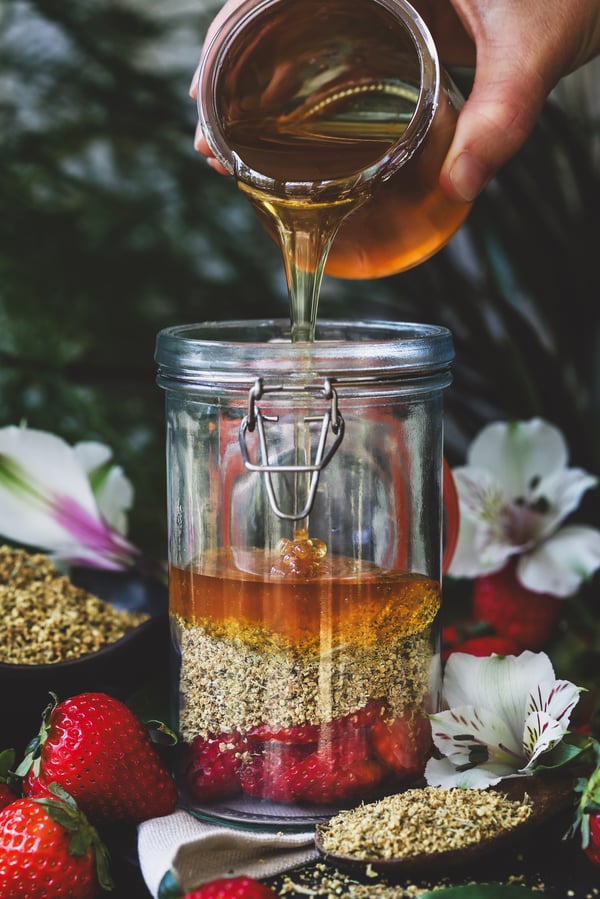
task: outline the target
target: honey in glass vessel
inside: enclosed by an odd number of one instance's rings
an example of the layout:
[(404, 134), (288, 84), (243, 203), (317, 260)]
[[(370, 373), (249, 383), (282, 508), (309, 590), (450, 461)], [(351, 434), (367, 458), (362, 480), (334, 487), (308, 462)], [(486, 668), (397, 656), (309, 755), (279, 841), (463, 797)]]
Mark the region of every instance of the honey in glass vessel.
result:
[(313, 342), (292, 342), (289, 323), (246, 321), (183, 326), (162, 331), (157, 340), (158, 382), (166, 391), (169, 518), (170, 618), (176, 657), (176, 706), (183, 748), (179, 777), (185, 804), (198, 814), (231, 823), (253, 822), (282, 827), (315, 823), (341, 808), (399, 789), (421, 776), (432, 745), (428, 714), (436, 709), (439, 696), (439, 619), (442, 566), (442, 393), (449, 382), (452, 342), (447, 329), (413, 324), (319, 322)]
[(282, 249), (292, 304), (292, 317), (303, 325), (294, 339), (312, 339), (322, 271), (344, 278), (373, 278), (405, 270), (431, 256), (457, 231), (470, 206), (452, 201), (439, 189), (439, 174), (453, 135), (462, 99), (447, 73), (440, 68), (435, 45), (422, 19), (405, 0), (364, 0), (358, 4), (340, 0), (265, 0), (258, 4), (251, 0), (236, 9), (215, 35), (205, 54), (199, 82), (199, 114), (206, 140), (217, 158), (233, 175)]

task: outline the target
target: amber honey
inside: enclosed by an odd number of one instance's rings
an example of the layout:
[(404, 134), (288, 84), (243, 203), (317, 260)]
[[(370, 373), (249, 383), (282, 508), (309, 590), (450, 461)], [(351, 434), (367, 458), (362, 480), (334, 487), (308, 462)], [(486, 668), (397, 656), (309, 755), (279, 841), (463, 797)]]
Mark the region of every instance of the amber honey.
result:
[[(285, 260), (289, 258), (300, 268), (307, 266), (292, 242), (297, 233), (310, 230), (321, 251), (327, 253), (325, 272), (340, 278), (376, 278), (409, 269), (433, 255), (452, 237), (468, 213), (470, 205), (449, 200), (439, 185), (439, 173), (455, 127), (456, 112), (444, 98), (438, 110), (435, 139), (420, 148), (386, 180), (374, 179), (356, 189), (355, 194), (323, 201), (316, 191), (304, 197), (291, 197), (254, 188), (240, 180), (240, 186), (257, 210), (266, 229), (280, 242)], [(375, 164), (404, 132), (416, 105), (417, 92), (408, 86), (389, 81), (364, 82), (358, 72), (353, 80), (327, 98), (313, 100), (315, 106), (295, 111), (293, 121), (287, 117), (232, 123), (226, 135), (234, 151), (253, 169), (279, 181), (292, 171), (299, 180), (341, 178)]]
[[(419, 574), (381, 570), (373, 565), (355, 563), (344, 559), (323, 559), (319, 574), (314, 576), (268, 574), (266, 578), (237, 567), (235, 550), (225, 549), (215, 555), (202, 570), (185, 570), (172, 566), (170, 572), (170, 607), (173, 613), (191, 622), (211, 622), (214, 627), (228, 625), (238, 633), (253, 627), (258, 627), (295, 645), (318, 644), (324, 630), (340, 643), (366, 644), (419, 632), (431, 624), (440, 607), (440, 584)], [(262, 563), (270, 568), (270, 560), (258, 549), (237, 554), (256, 571)]]

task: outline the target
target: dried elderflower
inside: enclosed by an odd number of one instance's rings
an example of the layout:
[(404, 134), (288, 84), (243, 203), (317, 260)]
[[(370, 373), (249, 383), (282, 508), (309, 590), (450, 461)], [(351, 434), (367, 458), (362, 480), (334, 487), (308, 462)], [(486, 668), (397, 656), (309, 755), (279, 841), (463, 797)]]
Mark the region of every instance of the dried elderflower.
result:
[(459, 849), (492, 838), (521, 824), (531, 815), (532, 807), (528, 800), (520, 801), (511, 800), (501, 793), (476, 789), (446, 789), (427, 787), (411, 790), (341, 813), (331, 819), (321, 832), (321, 843), (327, 853), (368, 861), (372, 860), (408, 858), (425, 853), (436, 853)]
[(133, 613), (117, 609), (72, 583), (68, 577), (61, 575), (47, 556), (1, 546), (0, 551), (0, 616), (3, 638), (0, 644), (0, 662), (27, 665), (54, 663), (81, 657), (116, 641), (150, 617), (144, 613)]

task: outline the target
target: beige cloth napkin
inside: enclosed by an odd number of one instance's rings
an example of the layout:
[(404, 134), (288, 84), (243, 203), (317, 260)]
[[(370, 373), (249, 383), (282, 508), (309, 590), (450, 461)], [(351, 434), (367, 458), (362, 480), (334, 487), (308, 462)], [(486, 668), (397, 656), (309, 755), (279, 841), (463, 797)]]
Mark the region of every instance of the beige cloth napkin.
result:
[(314, 829), (293, 833), (242, 830), (199, 821), (185, 811), (177, 811), (171, 815), (143, 822), (138, 829), (138, 852), (141, 871), (149, 891), (156, 898), (162, 877), (170, 870), (182, 888), (188, 892), (203, 883), (220, 877), (249, 876), (259, 879), (274, 875), (317, 859), (317, 852), (314, 846)]

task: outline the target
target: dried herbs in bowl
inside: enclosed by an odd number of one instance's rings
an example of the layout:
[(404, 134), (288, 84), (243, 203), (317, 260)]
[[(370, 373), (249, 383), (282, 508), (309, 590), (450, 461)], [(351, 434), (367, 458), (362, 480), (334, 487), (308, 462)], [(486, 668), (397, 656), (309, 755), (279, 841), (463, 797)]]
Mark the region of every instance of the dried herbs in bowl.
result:
[[(118, 606), (90, 589), (94, 584), (94, 573), (89, 573), (87, 586), (82, 586), (58, 570), (47, 556), (2, 545), (0, 549), (0, 618), (2, 633), (0, 644), (0, 688), (3, 698), (2, 718), (4, 723), (0, 737), (0, 749), (9, 746), (21, 749), (37, 731), (41, 714), (48, 702), (50, 691), (62, 698), (90, 690), (106, 692), (124, 700), (158, 674), (168, 678), (168, 625), (166, 587), (144, 584), (139, 577), (111, 572), (108, 582), (105, 573), (98, 572), (98, 593), (114, 592), (115, 583), (126, 600)], [(127, 593), (135, 593), (134, 608), (127, 608)]]

